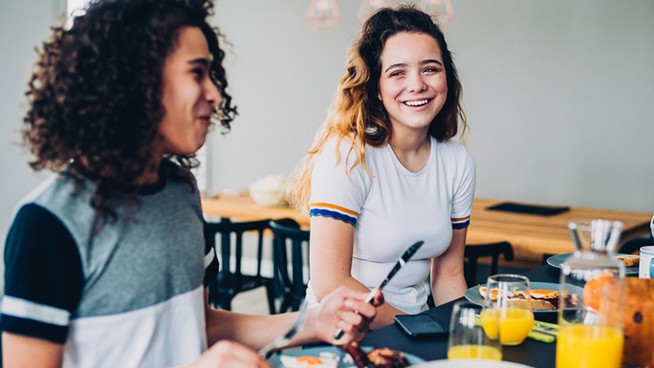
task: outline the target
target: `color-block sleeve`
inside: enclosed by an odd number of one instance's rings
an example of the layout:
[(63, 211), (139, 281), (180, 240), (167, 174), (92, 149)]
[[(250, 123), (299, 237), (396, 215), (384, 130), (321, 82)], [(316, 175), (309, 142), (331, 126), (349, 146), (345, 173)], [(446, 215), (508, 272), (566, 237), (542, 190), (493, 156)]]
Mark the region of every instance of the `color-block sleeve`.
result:
[(203, 229), (205, 241), (204, 264), (205, 268), (205, 272), (203, 282), (204, 287), (208, 287), (211, 282), (216, 279), (219, 269), (219, 264), (215, 250), (212, 245), (208, 240), (212, 234), (207, 231), (207, 223), (203, 221)]
[(456, 186), (453, 194), (451, 220), (453, 229), (463, 229), (469, 227), (476, 182), (476, 168), (474, 159), (470, 153), (462, 147), (462, 154), (459, 155), (458, 163), (457, 178)]
[(80, 256), (74, 240), (63, 224), (48, 210), (35, 204), (27, 204), (18, 211), (10, 228), (6, 241), (4, 254), (5, 268), (5, 294), (2, 301), (0, 327), (4, 331), (47, 340), (60, 344), (66, 343), (70, 318), (79, 303), (84, 281)]
[(324, 146), (317, 159), (313, 170), (311, 182), (310, 216), (316, 216), (329, 217), (356, 226), (357, 220), (365, 199), (369, 184), (368, 177), (360, 164), (350, 171), (352, 164), (354, 153), (349, 153), (350, 145), (349, 140), (344, 140), (339, 144), (340, 161), (338, 158), (335, 139), (333, 139)]

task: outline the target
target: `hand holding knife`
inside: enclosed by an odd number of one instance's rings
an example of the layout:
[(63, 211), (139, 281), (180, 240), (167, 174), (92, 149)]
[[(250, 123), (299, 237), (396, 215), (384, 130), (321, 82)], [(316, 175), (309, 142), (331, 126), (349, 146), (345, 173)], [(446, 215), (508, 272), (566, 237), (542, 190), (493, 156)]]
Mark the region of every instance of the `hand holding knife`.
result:
[[(372, 289), (364, 301), (367, 303), (371, 303), (375, 295), (378, 290), (382, 290), (385, 286), (394, 276), (413, 256), (417, 251), (424, 243), (424, 241), (418, 241), (412, 245), (403, 253), (394, 266), (383, 281), (382, 281), (378, 287)], [(338, 329), (334, 335), (334, 339), (339, 339), (343, 336), (344, 332), (342, 329)]]

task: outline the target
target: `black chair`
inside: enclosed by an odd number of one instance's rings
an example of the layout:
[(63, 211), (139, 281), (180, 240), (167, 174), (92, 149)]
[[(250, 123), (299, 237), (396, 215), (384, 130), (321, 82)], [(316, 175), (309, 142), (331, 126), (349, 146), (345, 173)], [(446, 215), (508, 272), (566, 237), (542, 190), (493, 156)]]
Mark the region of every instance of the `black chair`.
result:
[(619, 253), (627, 254), (631, 254), (637, 252), (641, 247), (650, 245), (654, 245), (654, 238), (650, 235), (631, 239), (622, 244), (619, 249)]
[[(273, 278), (261, 276), (261, 267), (263, 255), (264, 232), (269, 229), (269, 220), (238, 222), (232, 222), (226, 218), (219, 222), (207, 222), (205, 234), (209, 243), (220, 256), (221, 264), (217, 278), (209, 286), (209, 302), (214, 307), (219, 307), (225, 310), (231, 310), (231, 301), (238, 293), (265, 286), (270, 314), (275, 312), (274, 299)], [(256, 258), (257, 262), (256, 274), (244, 274), (242, 270), (243, 262), (243, 235), (247, 232), (256, 232), (257, 238)], [(216, 245), (216, 236), (220, 234), (220, 247)], [(230, 265), (233, 254), (235, 261), (234, 268)]]
[(270, 221), (270, 226), (274, 236), (274, 248), (276, 276), (278, 281), (277, 287), (279, 291), (277, 295), (282, 299), (278, 311), (280, 314), (289, 310), (298, 311), (306, 295), (306, 286), (305, 279), (308, 279), (308, 271), (305, 278), (305, 268), (308, 270), (308, 264), (304, 259), (308, 259), (309, 251), (309, 247), (310, 231), (300, 229), (298, 223), (291, 219), (282, 219)]
[(465, 246), (464, 257), (464, 273), (467, 285), (470, 287), (477, 283), (478, 259), (484, 257), (491, 257), (490, 275), (498, 273), (498, 262), (500, 255), (503, 255), (505, 260), (510, 261), (514, 259), (514, 253), (511, 244), (507, 242), (496, 242), (498, 243), (476, 244), (468, 244)]

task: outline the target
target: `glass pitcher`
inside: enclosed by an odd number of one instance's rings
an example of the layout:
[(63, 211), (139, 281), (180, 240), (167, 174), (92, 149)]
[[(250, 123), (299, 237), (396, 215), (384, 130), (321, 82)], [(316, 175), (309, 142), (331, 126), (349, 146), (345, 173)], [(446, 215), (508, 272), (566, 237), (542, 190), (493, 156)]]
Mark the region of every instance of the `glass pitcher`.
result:
[[(623, 223), (604, 220), (569, 222), (569, 229), (577, 250), (561, 265), (559, 308), (558, 320), (560, 326), (556, 349), (556, 368), (571, 367), (593, 367), (620, 368), (624, 341), (622, 318), (607, 318), (606, 313), (610, 313), (614, 316), (622, 316), (624, 309), (624, 288), (620, 280), (624, 280), (625, 266), (611, 255), (618, 244)], [(621, 306), (606, 308), (603, 316), (601, 303), (602, 292), (607, 284), (611, 284), (611, 292), (620, 294)]]

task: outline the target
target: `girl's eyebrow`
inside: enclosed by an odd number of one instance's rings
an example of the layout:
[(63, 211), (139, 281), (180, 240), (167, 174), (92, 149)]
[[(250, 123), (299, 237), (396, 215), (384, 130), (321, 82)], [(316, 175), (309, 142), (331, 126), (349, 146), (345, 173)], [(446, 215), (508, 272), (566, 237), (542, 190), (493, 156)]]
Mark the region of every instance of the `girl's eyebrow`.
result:
[(210, 63), (209, 59), (205, 58), (197, 58), (195, 59), (190, 60), (186, 63), (191, 64), (199, 64), (202, 66), (207, 67), (211, 64)]
[[(422, 65), (434, 63), (438, 64), (443, 67), (443, 63), (441, 61), (434, 59), (427, 59), (420, 62), (420, 65)], [(386, 68), (384, 72), (386, 72), (393, 68), (398, 67), (404, 67), (408, 64), (404, 63), (398, 63), (390, 65), (388, 68)]]

